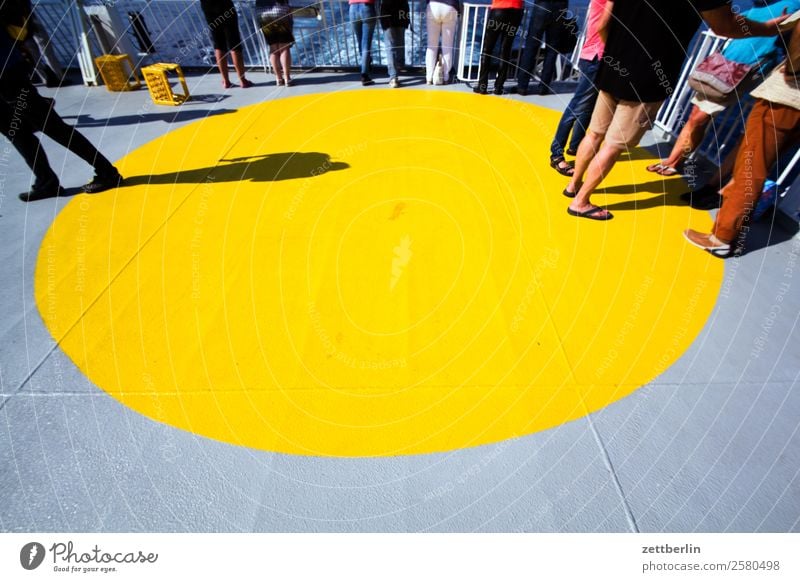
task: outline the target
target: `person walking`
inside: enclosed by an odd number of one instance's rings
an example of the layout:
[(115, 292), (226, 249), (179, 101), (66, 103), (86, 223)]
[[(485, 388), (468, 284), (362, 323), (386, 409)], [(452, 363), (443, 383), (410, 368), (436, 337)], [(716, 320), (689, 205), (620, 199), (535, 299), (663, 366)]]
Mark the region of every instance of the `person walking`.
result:
[(757, 99), (746, 121), (745, 135), (737, 153), (732, 178), (721, 191), (723, 202), (716, 216), (712, 233), (703, 233), (690, 229), (684, 231), (684, 236), (689, 243), (719, 257), (726, 257), (741, 247), (749, 229), (747, 225), (751, 213), (762, 191), (768, 174), (782, 152), (800, 143), (800, 21), (794, 27), (785, 63), (773, 71), (765, 81), (750, 94)]
[[(654, 164), (647, 166), (647, 170), (663, 176), (670, 176), (683, 173), (683, 164), (702, 143), (708, 126), (712, 119), (729, 108), (740, 105), (740, 99), (749, 93), (778, 63), (782, 57), (784, 44), (782, 37), (750, 37), (731, 40), (721, 53), (728, 60), (753, 67), (750, 74), (725, 101), (710, 100), (696, 93), (691, 97), (692, 109), (668, 157)], [(790, 15), (800, 9), (800, 0), (762, 0), (757, 6), (744, 12), (743, 15), (754, 20), (765, 20), (779, 16), (787, 11)], [(725, 160), (721, 173), (726, 176), (730, 173), (732, 160)]]
[(597, 85), (600, 91), (587, 134), (579, 145), (573, 176), (562, 194), (573, 199), (567, 210), (573, 216), (597, 220), (608, 220), (614, 217), (610, 212), (591, 203), (591, 194), (613, 167), (622, 152), (637, 145), (643, 135), (651, 126), (662, 103), (673, 92), (689, 45), (703, 19), (718, 35), (734, 38), (749, 36), (774, 36), (780, 33), (778, 26), (787, 16), (763, 22), (753, 21), (733, 11), (730, 0), (651, 0), (645, 3), (638, 0), (608, 0), (613, 6), (603, 61), (598, 72)]
[[(587, 17), (586, 34), (578, 65), (580, 76), (577, 87), (560, 120), (551, 146), (550, 165), (559, 173), (566, 176), (572, 176), (574, 170), (573, 166), (565, 161), (564, 154), (575, 156), (579, 145), (586, 133), (597, 98), (598, 91), (595, 85), (595, 78), (602, 59), (611, 11), (607, 0), (591, 0)], [(570, 145), (567, 149), (568, 138)]]
[(119, 186), (123, 179), (117, 169), (75, 128), (66, 124), (53, 107), (54, 101), (40, 95), (30, 81), (30, 71), (10, 37), (4, 32), (0, 32), (0, 61), (3, 65), (0, 69), (0, 131), (11, 143), (34, 173), (34, 181), (29, 191), (19, 195), (21, 200), (27, 202), (58, 196), (64, 192), (58, 177), (51, 167), (43, 148), (34, 132), (41, 132), (80, 157), (94, 168), (95, 175), (92, 181), (82, 187), (85, 193), (97, 193)]

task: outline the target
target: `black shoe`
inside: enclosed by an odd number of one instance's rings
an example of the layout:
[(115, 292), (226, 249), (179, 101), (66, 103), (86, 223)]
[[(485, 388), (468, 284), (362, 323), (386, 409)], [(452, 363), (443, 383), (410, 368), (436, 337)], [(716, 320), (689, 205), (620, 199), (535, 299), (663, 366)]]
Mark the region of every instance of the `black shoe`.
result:
[(363, 86), (367, 86), (374, 85), (375, 82), (370, 77), (366, 75), (362, 75), (361, 78), (361, 82)]
[(570, 156), (574, 156), (573, 157), (577, 155), (577, 148), (568, 148), (565, 153)]
[(83, 192), (90, 194), (94, 194), (118, 187), (124, 179), (114, 167), (113, 170), (106, 174), (96, 174), (92, 181), (82, 187)]
[(555, 93), (552, 89), (544, 85), (540, 85), (537, 90), (536, 93), (537, 95), (542, 96), (550, 95), (554, 95)]
[(503, 86), (499, 86), (495, 85), (493, 92), (494, 95), (502, 95), (504, 92)]
[(54, 174), (52, 177), (42, 182), (36, 181), (29, 192), (18, 194), (21, 201), (28, 202), (57, 197), (63, 194), (64, 190), (60, 185), (57, 177)]
[(477, 94), (485, 95), (488, 94), (488, 90), (486, 86), (484, 85), (475, 85), (477, 86), (473, 87), (473, 92)]
[(527, 96), (528, 94), (528, 89), (527, 87), (523, 87), (518, 85), (509, 89), (509, 93), (513, 94), (517, 94), (521, 96)]

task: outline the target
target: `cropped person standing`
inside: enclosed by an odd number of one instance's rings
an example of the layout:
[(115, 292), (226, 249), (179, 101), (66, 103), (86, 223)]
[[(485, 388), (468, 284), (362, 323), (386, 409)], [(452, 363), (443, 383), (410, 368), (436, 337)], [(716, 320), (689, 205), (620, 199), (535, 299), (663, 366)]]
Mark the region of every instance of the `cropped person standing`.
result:
[[(580, 77), (575, 91), (560, 120), (551, 148), (550, 166), (563, 175), (572, 176), (574, 168), (564, 160), (565, 147), (568, 155), (575, 155), (588, 127), (597, 98), (598, 92), (594, 82), (602, 59), (611, 11), (607, 0), (591, 0), (587, 17), (586, 36), (581, 52), (578, 66)], [(568, 138), (570, 145), (567, 149)]]
[(404, 39), (405, 31), (410, 24), (410, 13), (408, 0), (381, 0), (380, 11), (380, 23), (384, 33), (384, 38), (388, 72), (390, 78), (389, 83), (390, 88), (398, 88), (400, 84), (398, 74), (398, 68), (404, 61), (404, 50), (405, 44)]
[[(731, 107), (740, 107), (739, 100), (748, 94), (780, 61), (783, 55), (783, 39), (779, 37), (748, 37), (730, 41), (720, 53), (730, 61), (747, 65), (752, 67), (751, 74), (747, 76), (725, 101), (712, 101), (697, 93), (693, 94), (691, 111), (668, 157), (648, 166), (646, 170), (665, 176), (670, 176), (683, 173), (684, 163), (702, 142), (709, 124), (714, 117)], [(790, 14), (800, 10), (800, 0), (762, 0), (756, 2), (756, 6), (742, 13), (753, 20), (765, 20), (779, 16), (785, 10)], [(726, 157), (722, 165), (720, 175), (727, 176), (731, 171), (733, 160)], [(717, 195), (718, 183), (716, 188), (709, 188), (708, 195)]]
[(371, 64), (371, 49), (375, 26), (376, 26), (376, 14), (374, 0), (349, 0), (349, 16), (359, 49), (360, 53), (360, 63), (361, 81), (363, 86), (373, 85), (374, 83), (370, 76)]
[(445, 77), (445, 83), (449, 82), (453, 65), (454, 40), (458, 21), (458, 17), (461, 11), (461, 0), (428, 0), (426, 11), (427, 36), (428, 42), (426, 52), (426, 84), (432, 84), (439, 46), (440, 38), (441, 42), (442, 65)]
[(215, 52), (216, 63), (223, 80), (223, 88), (234, 87), (229, 78), (227, 56), (230, 52), (233, 62), (234, 68), (238, 76), (242, 88), (250, 88), (253, 84), (245, 76), (244, 62), (241, 47), (241, 37), (238, 25), (238, 16), (231, 0), (200, 0), (201, 6), (207, 22)]
[(662, 103), (674, 91), (688, 47), (703, 19), (719, 35), (734, 38), (749, 36), (773, 36), (779, 33), (778, 24), (784, 20), (785, 16), (765, 22), (755, 22), (733, 12), (729, 0), (608, 0), (613, 6), (603, 61), (598, 72), (597, 85), (600, 91), (587, 134), (579, 146), (573, 176), (563, 194), (574, 199), (567, 210), (570, 215), (597, 220), (608, 220), (613, 217), (607, 210), (591, 204), (590, 198), (593, 191), (611, 170), (622, 152), (637, 145), (642, 136), (651, 126)]
[(270, 63), (275, 74), (277, 86), (292, 86), (291, 71), (291, 47), (295, 41), (293, 34), (293, 19), (292, 10), (287, 0), (258, 0), (255, 7), (260, 11), (258, 17), (261, 29), (269, 48)]
[(557, 48), (561, 34), (566, 33), (562, 28), (562, 21), (568, 8), (568, 0), (537, 0), (531, 10), (525, 44), (518, 72), (516, 92), (522, 95), (527, 95), (530, 81), (535, 69), (542, 43), (545, 43), (545, 55), (537, 94), (541, 95), (552, 94), (551, 84), (555, 74), (555, 66), (558, 55)]
[(51, 167), (40, 142), (35, 135), (38, 130), (80, 157), (94, 168), (95, 174), (94, 179), (82, 188), (85, 193), (98, 193), (118, 186), (123, 180), (117, 169), (75, 128), (66, 124), (53, 108), (54, 100), (42, 97), (30, 82), (30, 72), (10, 37), (4, 32), (0, 31), (0, 85), (0, 131), (14, 146), (34, 173), (34, 182), (29, 192), (20, 194), (20, 199), (27, 202), (58, 196), (63, 192), (59, 179)]
[(794, 28), (786, 61), (782, 66), (775, 69), (764, 82), (751, 93), (757, 99), (746, 122), (745, 135), (738, 151), (731, 179), (721, 192), (723, 200), (711, 233), (706, 234), (690, 229), (684, 231), (684, 237), (692, 244), (716, 256), (725, 257), (742, 244), (741, 235), (746, 235), (750, 214), (761, 194), (768, 174), (782, 152), (800, 142), (800, 22)]
[(501, 96), (506, 78), (514, 39), (521, 23), (523, 15), (523, 0), (493, 0), (488, 13), (480, 62), (480, 72), (477, 85), (473, 89), (474, 93), (488, 94), (488, 80), (490, 64), (496, 44), (500, 39), (501, 45), (498, 67), (493, 93)]

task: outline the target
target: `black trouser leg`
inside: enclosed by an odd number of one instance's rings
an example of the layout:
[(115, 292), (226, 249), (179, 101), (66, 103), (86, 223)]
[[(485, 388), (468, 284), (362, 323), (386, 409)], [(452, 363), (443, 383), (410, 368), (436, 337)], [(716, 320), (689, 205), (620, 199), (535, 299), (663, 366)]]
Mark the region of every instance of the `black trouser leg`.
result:
[(113, 165), (75, 128), (65, 123), (54, 109), (52, 100), (42, 97), (28, 79), (20, 72), (15, 71), (13, 75), (9, 74), (4, 80), (4, 86), (2, 92), (7, 107), (12, 108), (12, 115), (21, 119), (22, 123), (26, 124), (30, 132), (40, 131), (55, 141), (73, 152), (95, 168), (96, 174), (107, 174), (113, 171)]
[(483, 91), (487, 90), (488, 83), (489, 69), (495, 46), (501, 33), (502, 21), (501, 19), (503, 10), (489, 10), (483, 47), (480, 63), (480, 71), (478, 83), (478, 87)]
[(50, 166), (48, 160), (39, 140), (34, 134), (33, 130), (23, 117), (14, 113), (15, 108), (0, 99), (0, 132), (8, 139), (23, 158), (35, 175), (35, 184), (43, 184), (57, 177)]
[(495, 82), (495, 91), (502, 89), (506, 80), (513, 46), (513, 42), (522, 19), (523, 11), (515, 9), (507, 9), (506, 22), (502, 35), (501, 53), (499, 66)]
[(95, 168), (96, 174), (105, 175), (113, 171), (113, 164), (106, 158), (78, 131), (73, 127), (65, 123), (61, 117), (51, 108), (42, 128), (43, 133), (80, 157)]

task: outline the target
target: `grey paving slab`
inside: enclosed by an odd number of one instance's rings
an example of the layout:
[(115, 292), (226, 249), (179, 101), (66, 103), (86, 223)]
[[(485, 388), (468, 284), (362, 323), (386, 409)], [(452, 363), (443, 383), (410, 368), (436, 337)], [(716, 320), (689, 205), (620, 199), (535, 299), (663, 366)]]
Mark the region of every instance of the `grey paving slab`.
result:
[(5, 469), (0, 476), (0, 491), (3, 501), (0, 511), (0, 526), (6, 531), (250, 531), (262, 492), (264, 478), (270, 471), (271, 455), (210, 441), (150, 420), (129, 410), (100, 391), (83, 395), (55, 395), (25, 394), (14, 397), (0, 412), (0, 463)]
[(800, 521), (800, 429), (797, 420), (800, 409), (800, 394), (796, 382), (675, 385), (652, 385), (595, 415), (596, 422), (640, 531), (771, 531), (797, 531)]

